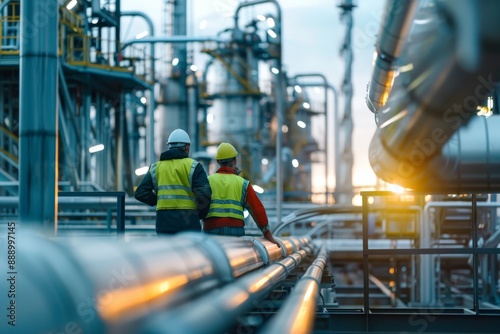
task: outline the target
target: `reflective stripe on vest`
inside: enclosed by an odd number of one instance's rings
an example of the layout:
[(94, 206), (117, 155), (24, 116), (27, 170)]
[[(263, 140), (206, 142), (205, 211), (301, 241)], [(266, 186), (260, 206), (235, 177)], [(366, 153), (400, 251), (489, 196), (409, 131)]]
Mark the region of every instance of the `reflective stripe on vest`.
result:
[(244, 179), (243, 178), (233, 174), (222, 174), (216, 173), (208, 177), (210, 185), (212, 189), (212, 198), (209, 211), (207, 217), (229, 217), (244, 220), (243, 210), (246, 200), (247, 188), (249, 184), (249, 181)]
[(182, 159), (162, 160), (152, 165), (150, 171), (152, 177), (155, 190), (157, 194), (157, 210), (180, 209), (197, 209), (195, 195), (192, 191), (192, 180), (194, 172), (198, 162), (190, 158), (184, 158)]

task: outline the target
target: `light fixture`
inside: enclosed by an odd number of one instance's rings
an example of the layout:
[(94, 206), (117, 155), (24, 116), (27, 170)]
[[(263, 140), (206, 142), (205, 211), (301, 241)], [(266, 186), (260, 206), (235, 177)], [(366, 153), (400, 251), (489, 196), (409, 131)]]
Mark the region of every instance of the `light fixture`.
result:
[(277, 68), (273, 67), (271, 68), (271, 72), (275, 74), (279, 74), (279, 70)]
[(269, 27), (273, 28), (275, 26), (275, 22), (273, 18), (272, 17), (268, 17), (267, 19), (267, 23), (269, 26)]
[(173, 66), (177, 66), (179, 62), (179, 58), (174, 58), (171, 63), (172, 63)]
[(67, 4), (66, 8), (69, 10), (72, 10), (77, 4), (78, 3), (77, 0), (72, 0)]
[(141, 103), (146, 104), (147, 100), (146, 97), (141, 97), (140, 99)]
[(269, 162), (268, 159), (264, 158), (261, 160), (262, 165), (268, 165)]
[(302, 121), (297, 121), (297, 125), (301, 128), (306, 128), (306, 123)]
[(190, 66), (190, 70), (194, 72), (196, 72), (198, 70), (198, 66), (193, 64), (193, 65)]
[(276, 38), (277, 36), (277, 35), (273, 30), (269, 29), (268, 28), (267, 33), (271, 38)]
[(136, 39), (141, 39), (149, 35), (149, 32), (148, 31), (144, 31), (136, 35)]
[(88, 149), (90, 153), (94, 153), (104, 150), (104, 146), (103, 144), (100, 144), (93, 146)]
[(148, 166), (143, 166), (145, 167), (141, 167), (135, 170), (135, 174), (138, 176), (144, 175), (148, 172), (149, 168)]
[(214, 115), (210, 113), (208, 115), (207, 113), (206, 120), (208, 124), (209, 124), (213, 123), (214, 119)]
[(309, 109), (310, 108), (310, 104), (308, 102), (304, 102), (303, 105), (303, 106), (305, 109)]
[(288, 126), (287, 125), (283, 125), (282, 127), (282, 131), (283, 133), (287, 133), (288, 131)]
[(92, 19), (91, 23), (93, 24), (97, 24), (99, 21), (99, 19), (97, 18), (93, 18), (95, 19)]
[(264, 193), (264, 189), (261, 187), (257, 185), (252, 185), (253, 188), (255, 192), (256, 192), (260, 194)]
[(293, 159), (292, 161), (292, 165), (295, 169), (296, 168), (299, 166), (299, 163), (297, 159)]
[(264, 15), (260, 14), (256, 16), (257, 19), (262, 22), (265, 21), (266, 21), (266, 17)]
[(294, 88), (297, 93), (301, 93), (302, 91), (301, 87), (299, 85), (295, 85)]

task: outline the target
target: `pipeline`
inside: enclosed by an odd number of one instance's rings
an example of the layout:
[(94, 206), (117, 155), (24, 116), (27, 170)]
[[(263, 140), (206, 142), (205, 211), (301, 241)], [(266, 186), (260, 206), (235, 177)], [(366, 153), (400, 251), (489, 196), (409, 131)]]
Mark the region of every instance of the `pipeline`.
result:
[(411, 26), (412, 19), (417, 7), (418, 0), (392, 0), (387, 2), (385, 12), (384, 18), (381, 25), (376, 46), (376, 53), (377, 55), (373, 69), (372, 79), (369, 85), (366, 101), (367, 105), (372, 112), (374, 112), (385, 104), (392, 88), (394, 77), (396, 72), (394, 64), (400, 56)]
[(294, 288), (293, 293), (285, 302), (275, 316), (271, 318), (267, 324), (262, 328), (262, 333), (308, 333), (312, 332), (314, 322), (316, 305), (321, 279), (326, 262), (326, 252), (325, 247), (322, 247), (317, 258), (310, 266)]
[[(500, 21), (485, 19), (498, 12), (499, 4), (495, 1), (454, 1), (440, 0), (418, 10), (416, 14), (419, 20), (414, 21), (414, 26), (426, 22), (435, 29), (419, 28), (420, 35), (404, 47), (415, 52), (407, 52), (409, 70), (398, 77), (385, 105), (375, 112), (378, 128), (370, 145), (369, 158), (373, 169), (380, 178), (387, 182), (422, 191), (467, 192), (495, 191), (500, 189), (500, 174), (493, 172), (482, 174), (476, 171), (493, 171), (496, 167), (498, 151), (493, 143), (498, 141), (497, 132), (487, 134), (482, 137), (470, 135), (468, 128), (472, 126), (479, 131), (489, 130), (476, 115), (478, 105), (482, 105), (491, 94), (500, 73), (500, 66), (497, 60), (500, 54), (500, 39), (492, 33), (500, 29)], [(481, 155), (478, 162), (474, 149), (485, 143), (481, 148)], [(460, 148), (460, 145), (473, 146), (473, 150)], [(477, 137), (483, 142), (468, 144)], [(413, 32), (408, 38), (413, 39)]]
[(154, 317), (141, 333), (148, 334), (182, 334), (186, 333), (195, 334), (223, 333), (229, 330), (235, 323), (238, 318), (260, 302), (277, 286), (283, 282), (287, 277), (300, 263), (307, 254), (305, 250), (299, 250), (277, 263), (272, 264), (263, 271), (246, 276), (235, 282), (219, 290), (210, 293), (192, 303), (187, 304), (172, 311)]
[[(170, 237), (146, 238), (132, 240), (83, 238), (54, 241), (32, 233), (19, 233), (17, 239), (17, 274), (16, 278), (18, 291), (23, 291), (16, 297), (17, 319), (31, 319), (17, 323), (18, 330), (23, 333), (39, 333), (64, 332), (69, 327), (87, 333), (135, 333), (151, 313), (160, 309), (165, 310), (195, 298), (215, 288), (220, 287), (251, 271), (276, 262), (291, 254), (292, 247), (282, 249), (262, 238), (211, 237), (204, 234), (190, 232)], [(310, 239), (290, 237), (281, 240), (291, 244), (310, 247)], [(7, 261), (2, 261), (0, 268), (7, 273)]]

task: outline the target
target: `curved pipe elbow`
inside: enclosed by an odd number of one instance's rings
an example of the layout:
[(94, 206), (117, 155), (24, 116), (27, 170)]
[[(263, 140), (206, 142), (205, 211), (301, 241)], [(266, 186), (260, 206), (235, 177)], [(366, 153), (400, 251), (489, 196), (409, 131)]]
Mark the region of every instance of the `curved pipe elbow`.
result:
[(500, 191), (500, 148), (497, 144), (500, 140), (500, 134), (497, 130), (500, 126), (500, 115), (488, 117), (473, 116), (467, 127), (460, 128), (446, 143), (437, 155), (430, 155), (438, 146), (434, 141), (430, 140), (418, 146), (405, 157), (392, 154), (381, 141), (381, 136), (375, 135), (370, 145), (369, 158), (373, 169), (377, 176), (387, 182), (420, 191), (453, 193), (476, 192), (495, 192)]

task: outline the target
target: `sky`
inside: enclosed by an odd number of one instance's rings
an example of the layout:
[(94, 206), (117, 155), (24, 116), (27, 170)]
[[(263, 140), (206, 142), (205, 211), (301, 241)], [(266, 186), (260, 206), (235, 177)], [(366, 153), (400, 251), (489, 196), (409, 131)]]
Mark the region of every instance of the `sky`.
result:
[[(339, 93), (339, 113), (344, 114), (344, 99), (341, 93), (341, 84), (343, 80), (345, 64), (340, 52), (345, 32), (345, 25), (340, 19), (340, 10), (337, 6), (340, 1), (330, 0), (281, 0), (283, 48), (283, 65), (289, 76), (306, 73), (323, 73)], [(353, 186), (372, 186), (376, 184), (376, 179), (368, 160), (368, 148), (376, 128), (374, 116), (365, 103), (366, 89), (371, 77), (373, 55), (375, 50), (375, 44), (385, 4), (384, 0), (357, 0), (353, 15), (352, 46), (354, 56), (352, 74), (354, 94), (352, 102), (352, 114), (354, 126), (352, 137), (352, 150), (354, 155), (353, 178)], [(220, 31), (233, 25), (233, 14), (238, 5), (239, 0), (188, 0), (188, 35), (199, 36), (214, 36)], [(155, 24), (156, 36), (161, 36), (165, 30), (165, 0), (121, 0), (122, 11), (138, 10), (149, 16)], [(276, 13), (276, 7), (272, 4), (263, 4), (243, 9), (240, 13), (241, 25), (259, 14)], [(130, 26), (122, 20), (122, 33), (127, 35), (124, 40), (133, 39), (137, 33), (147, 29), (146, 24), (139, 18), (134, 18)], [(335, 174), (333, 170), (333, 152), (331, 152), (330, 162), (332, 178)], [(324, 125), (314, 132), (319, 136), (324, 135)], [(333, 128), (330, 133), (331, 142), (330, 146), (333, 151)], [(157, 51), (158, 56), (162, 57), (162, 51)], [(332, 107), (332, 99), (330, 95), (329, 103)], [(204, 54), (198, 58), (203, 61)], [(324, 171), (315, 174), (324, 175)], [(330, 185), (335, 182), (331, 178)], [(322, 143), (321, 137), (317, 140)], [(321, 99), (323, 94), (318, 94)]]

